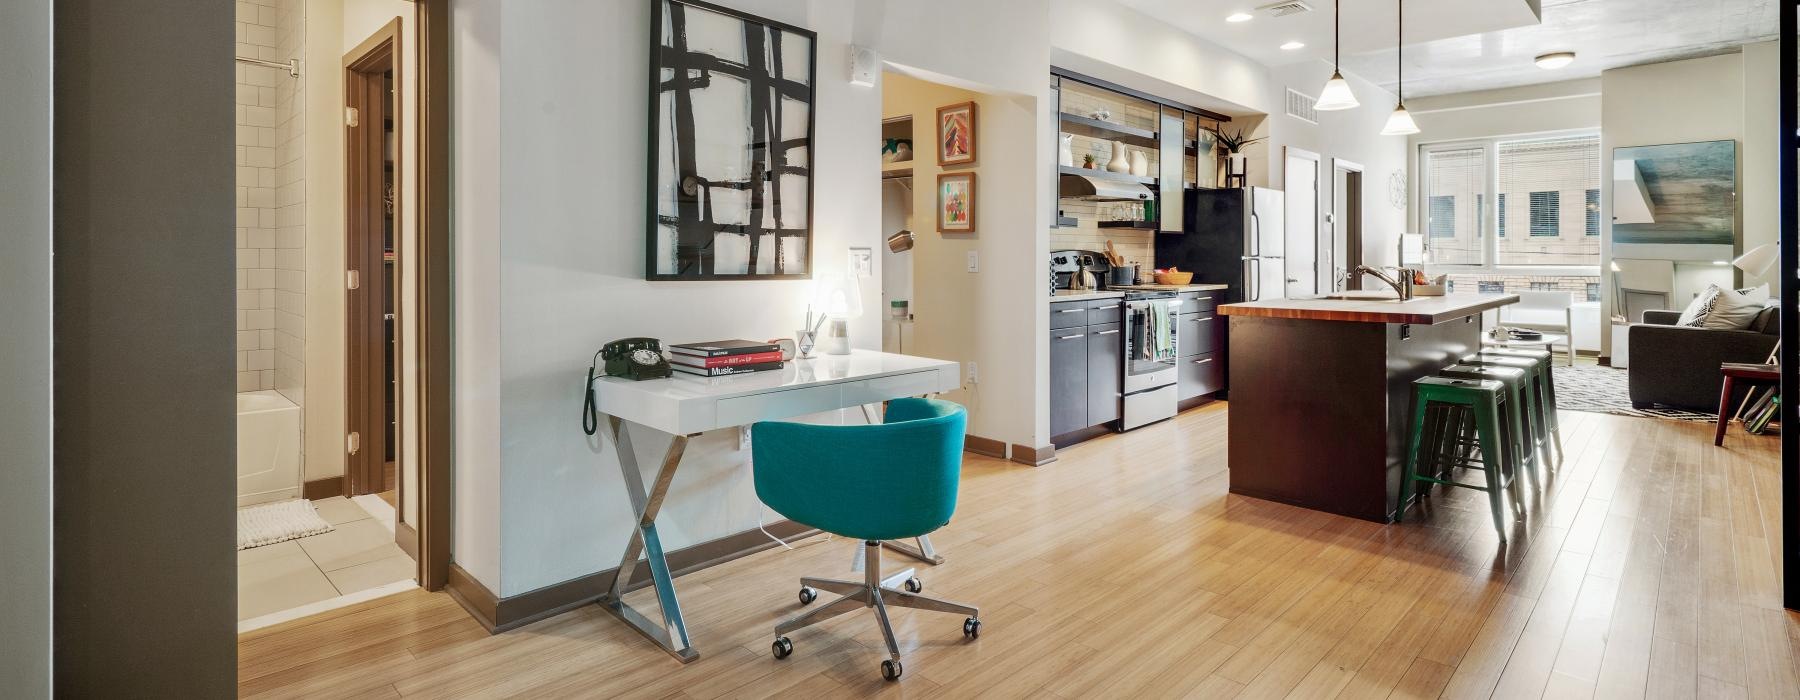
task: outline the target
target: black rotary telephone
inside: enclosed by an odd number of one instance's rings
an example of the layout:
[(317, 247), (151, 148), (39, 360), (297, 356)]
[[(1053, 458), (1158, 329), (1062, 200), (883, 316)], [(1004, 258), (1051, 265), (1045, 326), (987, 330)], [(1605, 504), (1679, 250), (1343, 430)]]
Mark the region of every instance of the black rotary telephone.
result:
[(630, 379), (634, 381), (670, 377), (672, 373), (670, 365), (663, 353), (659, 339), (645, 337), (636, 337), (617, 340), (607, 343), (597, 352), (588, 372), (583, 411), (583, 425), (585, 433), (592, 436), (597, 431), (598, 425), (593, 384), (597, 369), (603, 369), (605, 375)]

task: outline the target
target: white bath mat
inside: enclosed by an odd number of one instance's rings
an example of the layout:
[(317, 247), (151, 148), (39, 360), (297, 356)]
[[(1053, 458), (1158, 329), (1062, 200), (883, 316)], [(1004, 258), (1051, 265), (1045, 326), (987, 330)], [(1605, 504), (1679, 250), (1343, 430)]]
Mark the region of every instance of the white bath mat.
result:
[(311, 502), (302, 498), (242, 508), (237, 511), (237, 525), (238, 551), (332, 531), (332, 525), (319, 516)]

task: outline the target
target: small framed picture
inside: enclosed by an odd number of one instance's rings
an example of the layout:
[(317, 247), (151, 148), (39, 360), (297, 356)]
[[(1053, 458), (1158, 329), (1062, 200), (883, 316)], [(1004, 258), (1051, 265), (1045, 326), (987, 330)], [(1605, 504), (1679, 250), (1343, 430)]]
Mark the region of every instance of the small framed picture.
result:
[(977, 104), (971, 101), (939, 107), (937, 111), (937, 161), (940, 166), (970, 165), (976, 163)]
[(938, 229), (941, 234), (960, 233), (971, 233), (975, 231), (976, 199), (976, 174), (972, 172), (939, 173), (937, 182), (938, 192)]

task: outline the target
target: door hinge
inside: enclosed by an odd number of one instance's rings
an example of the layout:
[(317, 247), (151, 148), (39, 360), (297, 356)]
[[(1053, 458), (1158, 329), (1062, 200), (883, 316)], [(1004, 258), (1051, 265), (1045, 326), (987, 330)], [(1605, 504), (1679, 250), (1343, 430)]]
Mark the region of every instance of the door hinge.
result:
[(359, 113), (357, 108), (353, 107), (346, 107), (345, 112), (345, 124), (349, 127), (357, 127), (359, 124)]
[(356, 290), (360, 288), (360, 276), (358, 270), (352, 269), (346, 271), (346, 288), (349, 290)]
[(349, 455), (356, 455), (360, 449), (360, 434), (357, 432), (352, 432), (347, 435), (347, 451)]

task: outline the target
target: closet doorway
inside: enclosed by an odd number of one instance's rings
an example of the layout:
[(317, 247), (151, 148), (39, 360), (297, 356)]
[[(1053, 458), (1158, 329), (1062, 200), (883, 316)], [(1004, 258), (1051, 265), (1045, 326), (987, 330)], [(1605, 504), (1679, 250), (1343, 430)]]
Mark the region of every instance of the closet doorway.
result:
[(1361, 290), (1361, 276), (1350, 273), (1363, 264), (1363, 166), (1354, 162), (1333, 158), (1332, 163), (1332, 205), (1328, 216), (1331, 237), (1330, 260), (1321, 265), (1330, 265), (1333, 291)]
[(344, 57), (345, 118), (346, 386), (346, 496), (376, 494), (398, 509), (405, 484), (398, 474), (402, 456), (402, 365), (406, 349), (402, 346), (401, 231), (401, 126), (399, 96), (400, 19), (396, 18)]

